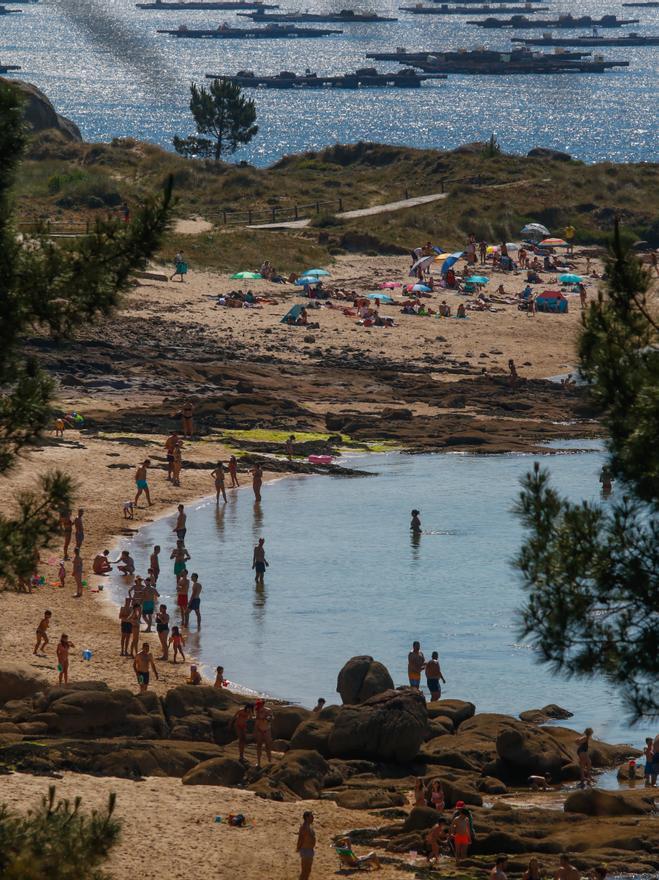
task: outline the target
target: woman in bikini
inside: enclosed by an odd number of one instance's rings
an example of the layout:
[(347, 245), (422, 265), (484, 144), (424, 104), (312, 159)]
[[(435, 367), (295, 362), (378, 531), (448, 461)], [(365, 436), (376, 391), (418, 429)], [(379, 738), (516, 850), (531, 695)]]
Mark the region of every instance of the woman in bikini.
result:
[(236, 456), (232, 455), (229, 460), (228, 467), (229, 474), (231, 478), (231, 488), (236, 488), (240, 486), (237, 476), (237, 461)]
[(185, 642), (179, 630), (179, 626), (173, 626), (171, 632), (168, 644), (173, 647), (173, 663), (176, 664), (176, 656), (178, 652), (181, 655), (182, 661), (185, 662), (185, 656), (183, 650), (183, 646)]
[(216, 492), (216, 502), (219, 506), (220, 495), (222, 495), (225, 504), (227, 501), (225, 486), (225, 472), (222, 462), (218, 462), (217, 467), (210, 473), (214, 480)]
[(156, 628), (162, 651), (162, 656), (158, 659), (166, 661), (168, 660), (168, 644), (169, 622), (169, 615), (167, 612), (167, 606), (163, 604), (160, 604), (158, 613), (156, 615)]
[(577, 741), (577, 754), (581, 776), (581, 787), (585, 787), (588, 784), (593, 784), (592, 771), (592, 762), (589, 753), (590, 738), (592, 737), (593, 732), (592, 728), (587, 727)]

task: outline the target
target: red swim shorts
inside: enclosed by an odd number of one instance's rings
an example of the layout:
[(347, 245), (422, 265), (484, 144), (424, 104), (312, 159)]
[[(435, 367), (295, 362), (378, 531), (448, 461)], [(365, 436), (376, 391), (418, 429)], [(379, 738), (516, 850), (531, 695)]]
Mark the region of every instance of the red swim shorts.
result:
[(468, 846), (471, 842), (470, 836), (467, 834), (454, 834), (454, 842), (456, 846)]
[(180, 592), (177, 596), (177, 606), (180, 608), (187, 608), (188, 604), (188, 595)]

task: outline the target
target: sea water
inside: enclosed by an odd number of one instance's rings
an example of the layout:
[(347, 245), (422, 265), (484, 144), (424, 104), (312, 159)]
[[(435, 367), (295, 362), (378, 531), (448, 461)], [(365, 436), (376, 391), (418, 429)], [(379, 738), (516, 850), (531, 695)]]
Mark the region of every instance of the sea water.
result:
[[(234, 74), (245, 68), (260, 74), (275, 74), (284, 69), (303, 74), (306, 67), (321, 73), (344, 73), (366, 66), (396, 71), (401, 65), (366, 60), (366, 53), (404, 47), (411, 51), (440, 50), (478, 47), (509, 50), (511, 36), (539, 36), (542, 31), (488, 31), (466, 24), (472, 16), (420, 16), (400, 11), (396, 0), (304, 0), (279, 0), (284, 10), (336, 11), (349, 6), (400, 19), (390, 23), (317, 26), (342, 29), (344, 34), (320, 39), (235, 40), (183, 40), (155, 33), (159, 28), (196, 27), (215, 28), (225, 20), (232, 25), (251, 26), (251, 20), (226, 11), (166, 12), (135, 9), (134, 0), (43, 0), (18, 14), (1, 17), (0, 62), (23, 65), (22, 76), (45, 90), (59, 112), (75, 120), (87, 140), (109, 140), (116, 136), (132, 136), (171, 147), (172, 137), (193, 132), (188, 106), (190, 81), (203, 82), (205, 74)], [(657, 161), (659, 137), (659, 93), (657, 89), (657, 47), (583, 50), (630, 62), (630, 66), (598, 75), (451, 76), (445, 81), (427, 82), (419, 89), (252, 91), (257, 103), (260, 134), (236, 156), (258, 165), (268, 164), (285, 154), (320, 148), (333, 143), (365, 140), (430, 148), (450, 148), (497, 134), (505, 151), (523, 153), (538, 145), (564, 150), (585, 161)], [(644, 34), (659, 33), (659, 9), (628, 9), (613, 0), (545, 0), (550, 12), (538, 15), (551, 18), (562, 12), (600, 16), (608, 12), (642, 21), (632, 29)], [(611, 36), (629, 28), (602, 31)], [(398, 181), (401, 194), (408, 182)]]
[[(525, 599), (520, 580), (511, 562), (523, 539), (520, 525), (512, 510), (523, 477), (535, 460), (527, 455), (392, 454), (355, 457), (349, 463), (376, 475), (362, 478), (292, 477), (264, 485), (261, 504), (255, 504), (250, 485), (228, 494), (228, 503), (216, 506), (214, 497), (188, 506), (186, 545), (192, 557), (188, 569), (199, 574), (202, 585), (202, 630), (198, 634), (193, 614), (186, 649), (201, 659), (210, 677), (216, 665), (224, 665), (226, 677), (255, 691), (312, 705), (320, 695), (335, 702), (337, 672), (354, 655), (369, 654), (387, 666), (397, 686), (406, 684), (406, 658), (412, 642), (418, 639), (427, 658), (437, 649), (446, 683), (443, 696), (474, 701), (480, 711), (514, 713), (556, 702), (575, 713), (569, 724), (581, 728), (590, 725), (603, 740), (642, 743), (644, 736), (657, 731), (628, 728), (618, 689), (597, 678), (589, 681), (564, 679), (538, 663), (531, 648), (519, 636), (519, 611)], [(123, 543), (135, 557), (138, 572), (145, 574), (152, 545), (161, 544), (160, 601), (167, 603), (174, 625), (179, 621), (170, 553), (175, 544), (173, 516), (143, 527), (134, 539)], [(555, 486), (571, 498), (598, 501), (601, 452), (545, 455), (542, 465), (550, 469)], [(251, 566), (253, 545), (264, 536), (268, 567), (263, 588), (256, 586)], [(417, 540), (409, 533), (410, 509), (419, 508), (424, 532)]]

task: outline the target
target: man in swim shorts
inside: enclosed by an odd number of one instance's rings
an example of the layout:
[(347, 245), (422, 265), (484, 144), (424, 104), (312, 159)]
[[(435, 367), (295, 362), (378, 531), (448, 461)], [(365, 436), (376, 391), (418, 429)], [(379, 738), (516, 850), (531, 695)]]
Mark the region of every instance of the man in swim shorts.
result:
[(172, 481), (174, 458), (174, 451), (179, 442), (179, 435), (175, 430), (166, 440), (164, 446), (165, 446), (167, 463), (167, 480)]
[(233, 719), (233, 724), (237, 735), (239, 751), (239, 760), (244, 763), (244, 752), (246, 743), (248, 723), (253, 717), (253, 704), (247, 703), (236, 712)]
[(143, 463), (136, 468), (135, 478), (136, 490), (137, 488), (134, 504), (137, 508), (139, 496), (144, 492), (148, 506), (152, 505), (147, 479), (147, 470), (151, 463), (149, 459), (145, 459)]
[(307, 880), (310, 876), (313, 864), (315, 854), (316, 836), (313, 828), (314, 814), (310, 811), (303, 812), (303, 821), (299, 829), (296, 849), (300, 857), (301, 865), (299, 880)]
[(187, 518), (183, 504), (178, 504), (178, 512), (175, 525), (173, 531), (176, 533), (178, 540), (184, 541), (187, 530), (186, 524)]
[(266, 568), (269, 564), (265, 557), (264, 542), (264, 538), (259, 538), (258, 544), (254, 547), (253, 556), (253, 562), (252, 569), (255, 570), (256, 574), (255, 578), (256, 582), (262, 584), (264, 581), (264, 576)]
[(431, 702), (438, 701), (441, 696), (441, 683), (446, 683), (441, 671), (438, 659), (438, 651), (432, 651), (431, 659), (426, 665), (426, 672), (427, 684), (431, 697)]
[(197, 572), (191, 575), (191, 594), (188, 603), (186, 615), (185, 626), (189, 625), (190, 612), (194, 612), (197, 619), (198, 629), (201, 628), (200, 601), (200, 596), (202, 589), (202, 585), (199, 581)]
[(176, 591), (177, 593), (177, 606), (181, 612), (183, 625), (187, 625), (188, 594), (189, 586), (189, 582), (187, 574), (187, 570), (184, 569), (177, 579)]
[(258, 700), (255, 704), (255, 737), (257, 756), (257, 767), (260, 768), (262, 751), (265, 747), (267, 761), (271, 763), (272, 759), (271, 752), (272, 735), (271, 731), (271, 727), (273, 719), (273, 712), (265, 704), (263, 700)]
[(412, 650), (408, 655), (408, 672), (409, 686), (419, 690), (420, 686), (421, 673), (426, 664), (424, 656), (420, 649), (420, 642), (413, 642)]
[(143, 594), (142, 605), (142, 610), (143, 618), (147, 625), (147, 629), (143, 632), (152, 632), (153, 615), (155, 610), (155, 604), (160, 595), (152, 582), (151, 578), (147, 577), (144, 582), (142, 593)]
[(152, 669), (157, 680), (158, 674), (152, 655), (150, 654), (149, 643), (143, 642), (141, 650), (136, 655), (134, 661), (134, 667), (141, 694), (146, 693), (148, 687), (150, 676), (150, 670)]

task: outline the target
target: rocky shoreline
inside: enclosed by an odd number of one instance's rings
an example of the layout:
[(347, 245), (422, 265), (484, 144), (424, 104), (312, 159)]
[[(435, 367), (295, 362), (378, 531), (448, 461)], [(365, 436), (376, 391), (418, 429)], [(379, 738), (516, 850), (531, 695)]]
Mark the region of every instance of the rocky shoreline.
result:
[[(568, 848), (580, 870), (605, 862), (611, 871), (645, 873), (659, 870), (659, 840), (652, 791), (644, 789), (616, 793), (575, 787), (579, 774), (576, 752), (577, 732), (566, 727), (537, 723), (567, 713), (554, 705), (525, 714), (525, 719), (477, 711), (472, 703), (448, 699), (429, 704), (417, 690), (394, 687), (386, 668), (369, 657), (355, 657), (340, 672), (337, 687), (343, 702), (315, 713), (295, 705), (276, 705), (272, 728), (274, 760), (259, 770), (253, 763), (253, 750), (248, 746), (248, 763), (239, 762), (232, 715), (250, 698), (225, 690), (181, 684), (161, 697), (152, 692), (139, 697), (124, 689), (111, 690), (104, 682), (92, 681), (52, 688), (31, 669), (6, 667), (0, 675), (0, 773), (22, 772), (56, 777), (66, 771), (136, 780), (152, 776), (179, 778), (184, 786), (232, 786), (273, 801), (330, 800), (343, 809), (363, 811), (364, 822), (352, 836), (403, 865), (409, 851), (423, 852), (425, 831), (441, 816), (429, 807), (407, 807), (415, 781), (441, 780), (446, 799), (445, 819), (459, 800), (472, 810), (477, 836), (466, 866), (475, 870), (488, 864), (492, 855), (503, 851), (511, 857), (511, 870), (535, 855), (546, 861)], [(615, 768), (640, 754), (629, 746), (592, 742), (591, 755), (595, 769)], [(553, 782), (552, 802), (535, 801), (526, 781), (530, 774), (550, 772)], [(515, 808), (509, 802), (524, 791), (525, 809)]]

